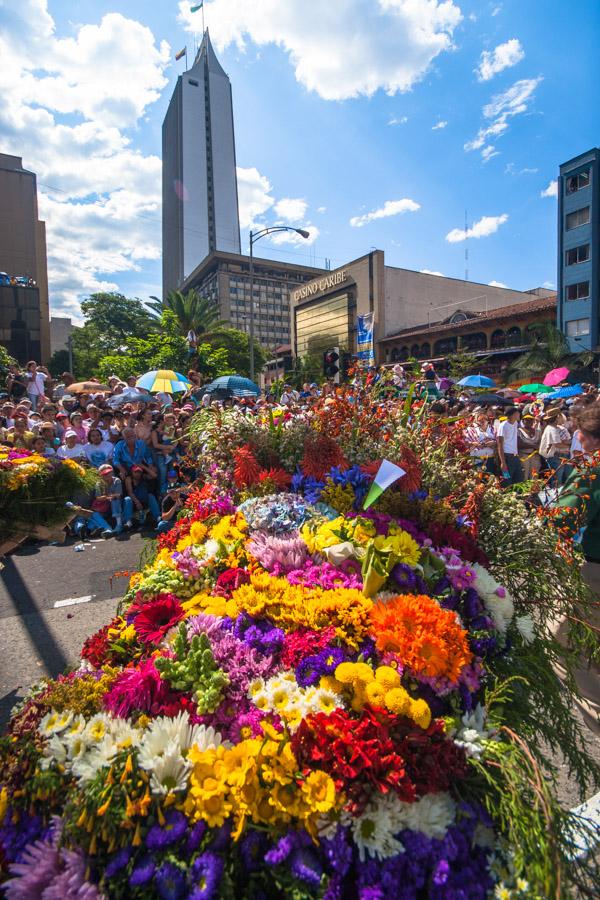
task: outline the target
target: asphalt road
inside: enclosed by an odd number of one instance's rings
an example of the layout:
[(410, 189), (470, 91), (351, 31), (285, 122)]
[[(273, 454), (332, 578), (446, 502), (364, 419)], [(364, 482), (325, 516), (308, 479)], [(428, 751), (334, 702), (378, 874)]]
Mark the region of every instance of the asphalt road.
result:
[(111, 619), (128, 580), (124, 577), (115, 577), (115, 572), (137, 571), (145, 541), (138, 532), (105, 541), (85, 542), (83, 552), (73, 550), (78, 541), (68, 540), (64, 545), (54, 546), (42, 543), (27, 544), (3, 559), (0, 573), (0, 727), (4, 725), (14, 704), (32, 684), (45, 675), (56, 676), (67, 666), (76, 663), (85, 638)]

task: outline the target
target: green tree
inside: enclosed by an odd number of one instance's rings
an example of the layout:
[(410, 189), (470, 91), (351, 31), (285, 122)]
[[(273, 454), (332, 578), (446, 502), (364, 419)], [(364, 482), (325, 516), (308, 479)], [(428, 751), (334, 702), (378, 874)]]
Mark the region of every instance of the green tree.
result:
[(179, 325), (181, 334), (185, 337), (190, 330), (194, 331), (199, 338), (210, 336), (214, 331), (223, 327), (224, 323), (220, 320), (218, 307), (213, 301), (201, 296), (195, 289), (191, 289), (186, 293), (171, 290), (167, 295), (164, 304), (157, 297), (152, 297), (153, 302), (148, 305), (151, 316), (159, 322), (164, 309), (168, 309), (174, 314)]
[(159, 324), (140, 299), (128, 298), (117, 292), (97, 292), (81, 303), (81, 308), (85, 322), (81, 331), (85, 332), (84, 339), (89, 341), (88, 345), (103, 352), (103, 354), (114, 353), (127, 340), (133, 337), (143, 338)]
[(570, 369), (584, 368), (590, 365), (594, 359), (594, 354), (589, 351), (577, 353), (572, 353), (567, 337), (551, 322), (533, 324), (530, 329), (533, 338), (530, 348), (516, 359), (511, 365), (507, 373), (509, 379), (525, 377), (543, 377), (549, 370), (560, 367), (566, 367)]
[(481, 358), (461, 347), (457, 352), (448, 355), (447, 359), (449, 376), (454, 380), (459, 380), (466, 375), (478, 373), (486, 360)]
[(315, 382), (320, 383), (323, 379), (323, 353), (307, 352), (304, 356), (296, 358), (294, 367), (288, 375), (284, 376), (284, 381), (291, 384), (297, 389), (301, 388), (304, 383), (308, 382), (309, 384)]
[[(206, 338), (206, 342), (214, 349), (223, 349), (227, 352), (227, 356), (232, 372), (249, 377), (250, 364), (249, 337), (247, 333), (231, 327), (219, 327)], [(261, 345), (255, 339), (254, 344), (254, 364), (255, 372), (260, 373), (268, 357)]]
[(9, 365), (15, 364), (16, 360), (10, 355), (4, 346), (0, 344), (0, 383), (3, 387), (5, 383)]
[(68, 350), (62, 349), (54, 352), (48, 364), (48, 368), (53, 378), (59, 378), (63, 372), (70, 371), (69, 366), (69, 355)]

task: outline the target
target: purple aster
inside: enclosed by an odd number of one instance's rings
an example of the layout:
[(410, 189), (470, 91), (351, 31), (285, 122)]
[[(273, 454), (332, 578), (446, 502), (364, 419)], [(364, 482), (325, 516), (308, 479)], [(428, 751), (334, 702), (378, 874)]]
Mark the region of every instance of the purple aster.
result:
[(321, 849), (324, 852), (330, 867), (336, 874), (342, 877), (348, 873), (352, 864), (353, 853), (352, 846), (349, 840), (349, 829), (339, 826), (334, 837), (329, 839), (323, 839), (321, 842)]
[(65, 848), (59, 852), (63, 871), (57, 874), (49, 886), (44, 890), (43, 895), (44, 900), (65, 900), (65, 898), (77, 898), (77, 900), (101, 900), (101, 895), (96, 885), (86, 881), (86, 875), (87, 861), (81, 850), (69, 850)]
[(163, 826), (156, 824), (150, 828), (146, 838), (146, 844), (149, 850), (161, 850), (180, 840), (186, 832), (187, 828), (187, 819), (182, 813), (176, 810), (169, 810), (165, 817), (165, 825)]
[(291, 870), (294, 876), (300, 880), (315, 888), (319, 887), (323, 870), (316, 855), (311, 849), (305, 848), (297, 849), (292, 855), (291, 860)]
[(186, 844), (186, 849), (188, 853), (192, 853), (198, 849), (206, 832), (206, 823), (202, 820), (200, 820), (191, 827)]
[(114, 854), (106, 866), (104, 872), (105, 878), (110, 879), (120, 872), (128, 863), (131, 857), (132, 851), (130, 845), (121, 849)]
[(308, 687), (312, 685), (317, 684), (322, 676), (333, 674), (338, 665), (349, 659), (341, 647), (327, 647), (318, 654), (306, 657), (298, 665), (295, 670), (296, 680), (301, 687)]
[(156, 867), (153, 858), (150, 856), (145, 856), (137, 863), (129, 877), (128, 882), (131, 887), (137, 887), (145, 885), (153, 878)]
[(44, 839), (46, 835), (42, 819), (39, 815), (31, 815), (24, 810), (20, 810), (16, 816), (15, 811), (9, 806), (0, 829), (0, 846), (4, 860), (8, 863), (13, 862), (19, 862), (24, 848), (38, 839)]
[(185, 873), (173, 863), (167, 861), (162, 864), (155, 874), (155, 884), (157, 893), (161, 900), (180, 900), (187, 894), (187, 887)]
[(216, 895), (221, 878), (224, 866), (222, 858), (216, 854), (209, 851), (197, 858), (192, 866), (191, 873), (192, 883), (194, 886), (189, 896), (189, 900), (209, 900)]
[(241, 842), (240, 847), (240, 851), (246, 870), (251, 872), (259, 870), (262, 863), (266, 841), (264, 834), (255, 830), (249, 830)]
[(213, 832), (211, 841), (209, 847), (210, 851), (215, 852), (223, 851), (229, 849), (232, 826), (231, 821), (227, 821)]

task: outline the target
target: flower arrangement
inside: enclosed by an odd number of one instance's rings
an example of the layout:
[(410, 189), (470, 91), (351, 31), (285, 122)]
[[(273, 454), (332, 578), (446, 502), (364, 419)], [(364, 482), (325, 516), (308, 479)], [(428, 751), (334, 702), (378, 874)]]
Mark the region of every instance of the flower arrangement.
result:
[[(529, 671), (546, 684), (548, 709), (573, 728), (568, 702), (553, 679), (547, 639), (516, 591), (499, 581), (473, 534), (472, 523), (447, 500), (398, 492), (401, 515), (393, 508), (357, 511), (368, 480), (358, 468), (342, 482), (335, 466), (330, 482), (352, 490), (343, 496), (286, 492), (252, 496), (239, 504), (213, 487), (193, 495), (171, 535), (160, 542), (154, 559), (132, 577), (118, 617), (86, 641), (77, 671), (37, 686), (13, 713), (6, 737), (0, 739), (0, 851), (7, 897), (158, 898), (264, 897), (333, 898), (554, 896), (581, 876), (574, 856), (575, 822), (561, 810), (541, 772), (543, 752), (526, 741), (545, 733), (537, 695), (523, 688)], [(567, 740), (565, 746), (584, 781), (589, 768)], [(481, 534), (488, 530), (484, 501), (479, 504)]]

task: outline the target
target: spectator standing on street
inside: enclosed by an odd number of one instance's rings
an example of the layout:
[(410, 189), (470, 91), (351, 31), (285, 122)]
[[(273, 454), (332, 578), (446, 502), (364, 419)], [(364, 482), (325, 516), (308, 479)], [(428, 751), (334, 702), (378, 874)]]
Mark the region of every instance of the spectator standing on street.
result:
[(48, 371), (45, 367), (38, 367), (36, 361), (31, 361), (27, 363), (26, 372), (26, 387), (28, 398), (30, 399), (33, 411), (37, 411), (37, 406), (41, 398), (45, 396), (45, 383), (50, 377)]
[(13, 364), (9, 366), (9, 372), (6, 381), (6, 388), (9, 396), (15, 403), (19, 403), (26, 395), (27, 391), (27, 383), (25, 375), (21, 372), (18, 365)]
[(506, 418), (498, 424), (496, 435), (497, 446), (503, 483), (506, 486), (523, 482), (523, 470), (518, 454), (518, 425), (520, 417), (520, 411), (514, 407), (508, 407), (505, 414)]

